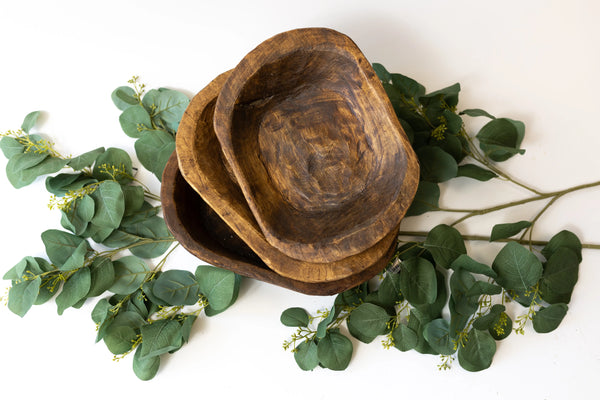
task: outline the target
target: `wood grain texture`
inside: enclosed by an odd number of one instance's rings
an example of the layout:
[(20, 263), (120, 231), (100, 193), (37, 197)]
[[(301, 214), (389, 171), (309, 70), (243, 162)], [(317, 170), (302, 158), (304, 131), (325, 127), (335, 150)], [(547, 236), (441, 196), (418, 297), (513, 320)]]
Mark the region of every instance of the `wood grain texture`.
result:
[(264, 42), (246, 56), (233, 71), (219, 94), (214, 111), (214, 128), (225, 157), (256, 221), (269, 244), (295, 259), (315, 263), (328, 263), (342, 260), (370, 249), (396, 229), (413, 199), (418, 183), (419, 168), (417, 160), (380, 82), (369, 63), (354, 43), (346, 35), (321, 27), (284, 32)]
[[(395, 240), (397, 228), (393, 230), (373, 246), (358, 254), (331, 263), (315, 263), (298, 260), (290, 257), (273, 246), (267, 241), (231, 171), (227, 168), (228, 164), (224, 159), (212, 125), (214, 106), (220, 91), (230, 72), (219, 76), (193, 98), (180, 123), (176, 140), (178, 162), (181, 173), (189, 185), (201, 196), (203, 200), (230, 228), (233, 233), (238, 237), (271, 269), (281, 276), (299, 281), (315, 283), (337, 281), (355, 276), (363, 277), (363, 270), (371, 270), (373, 265), (380, 265)], [(175, 204), (181, 210), (192, 205)]]
[(176, 239), (192, 254), (212, 265), (231, 270), (241, 275), (310, 295), (332, 295), (349, 289), (371, 278), (383, 269), (392, 256), (396, 246), (392, 243), (380, 260), (356, 274), (339, 280), (314, 283), (301, 281), (282, 276), (267, 267), (260, 259), (203, 200), (187, 182), (179, 171), (177, 156), (173, 153), (164, 171), (162, 179), (161, 198), (165, 221)]

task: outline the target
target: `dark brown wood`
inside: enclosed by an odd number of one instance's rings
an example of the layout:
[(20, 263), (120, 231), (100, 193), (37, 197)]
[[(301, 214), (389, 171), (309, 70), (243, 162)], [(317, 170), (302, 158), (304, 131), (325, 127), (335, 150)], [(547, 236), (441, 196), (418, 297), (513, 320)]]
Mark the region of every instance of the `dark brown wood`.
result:
[(225, 158), (259, 227), (269, 244), (292, 258), (313, 263), (332, 263), (363, 253), (374, 247), (396, 229), (414, 197), (418, 183), (419, 167), (415, 156), (381, 84), (369, 63), (352, 40), (338, 32), (321, 27), (284, 32), (264, 42), (246, 56), (233, 71), (219, 94), (214, 110), (214, 128)]
[[(186, 181), (203, 199), (211, 210), (217, 213), (235, 235), (241, 239), (267, 266), (281, 276), (299, 281), (318, 283), (334, 281), (349, 278), (349, 282), (361, 283), (350, 278), (363, 279), (362, 270), (370, 270), (373, 265), (380, 265), (382, 260), (386, 258), (390, 247), (395, 241), (397, 227), (376, 244), (361, 253), (331, 263), (315, 263), (298, 260), (290, 257), (268, 243), (249, 207), (247, 202), (223, 156), (213, 128), (213, 112), (216, 99), (224, 83), (229, 76), (229, 72), (219, 76), (193, 98), (180, 123), (177, 136), (177, 153), (179, 168)], [(190, 207), (191, 205), (176, 204), (176, 208)]]
[(204, 201), (186, 181), (180, 173), (176, 154), (173, 153), (164, 171), (162, 179), (161, 197), (165, 221), (175, 237), (190, 253), (212, 265), (228, 269), (242, 275), (310, 295), (330, 295), (342, 292), (371, 278), (384, 268), (396, 248), (393, 242), (386, 253), (378, 262), (356, 274), (343, 279), (326, 282), (314, 283), (299, 281), (282, 276), (267, 267), (260, 259), (228, 226)]

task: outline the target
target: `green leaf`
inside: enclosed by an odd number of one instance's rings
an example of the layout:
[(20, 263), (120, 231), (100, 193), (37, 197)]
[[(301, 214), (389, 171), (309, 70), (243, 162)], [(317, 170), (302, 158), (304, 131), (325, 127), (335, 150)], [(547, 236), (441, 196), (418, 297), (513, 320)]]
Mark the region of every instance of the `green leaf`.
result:
[(543, 269), (542, 264), (536, 256), (524, 247), (516, 242), (508, 242), (498, 254), (493, 262), (492, 267), (498, 275), (496, 281), (503, 287), (508, 290), (525, 291), (534, 286), (541, 278)]
[(337, 371), (346, 369), (352, 357), (353, 349), (352, 342), (345, 336), (337, 332), (328, 332), (323, 339), (320, 340), (317, 345), (317, 355), (320, 363), (325, 367)]
[(17, 139), (11, 137), (5, 136), (0, 139), (0, 148), (7, 159), (9, 159), (15, 155), (23, 153), (25, 146), (20, 143)]
[(512, 319), (505, 312), (501, 312), (496, 318), (488, 329), (488, 331), (492, 337), (496, 340), (503, 340), (511, 334), (513, 325)]
[(139, 237), (120, 230), (114, 230), (107, 238), (102, 241), (102, 244), (110, 248), (117, 248), (129, 246), (137, 242), (143, 238)]
[(71, 160), (66, 164), (77, 171), (91, 166), (101, 154), (105, 152), (105, 147), (100, 147), (95, 149), (88, 152), (84, 153), (77, 157), (70, 159)]
[(463, 346), (459, 346), (458, 355), (458, 360), (462, 368), (471, 372), (475, 372), (487, 369), (491, 365), (496, 349), (496, 342), (488, 332), (473, 329), (468, 333), (466, 344)]
[(460, 255), (467, 253), (464, 241), (459, 231), (454, 228), (447, 225), (441, 224), (433, 228), (428, 234), (424, 243), (424, 247), (430, 251), (437, 265), (447, 269)]
[(105, 321), (109, 314), (110, 310), (113, 307), (105, 297), (97, 302), (92, 311), (91, 317), (94, 323), (99, 324)]
[(233, 304), (237, 298), (241, 277), (231, 271), (207, 265), (201, 265), (196, 268), (195, 276), (200, 286), (200, 292), (207, 297), (212, 315), (223, 311)]
[(61, 210), (61, 224), (64, 228), (69, 230), (76, 235), (80, 236), (84, 233), (89, 223), (92, 219), (95, 213), (95, 204), (93, 199), (88, 195), (83, 196), (85, 197), (77, 198), (71, 203), (71, 207), (67, 210)]
[(38, 295), (41, 282), (41, 277), (37, 277), (34, 279), (21, 281), (13, 284), (9, 291), (8, 298), (8, 308), (14, 313), (22, 317), (25, 315), (34, 303)]
[[(155, 239), (157, 241), (143, 245), (138, 246), (131, 248), (131, 252), (135, 255), (142, 258), (154, 258), (160, 256), (168, 249), (172, 242), (172, 237), (164, 221), (164, 219), (158, 216), (154, 216), (139, 221), (139, 222), (132, 224), (127, 224), (121, 228), (126, 232), (141, 238)], [(158, 239), (167, 239), (163, 241), (158, 241)]]
[(131, 182), (133, 173), (132, 170), (132, 162), (130, 157), (126, 151), (116, 148), (108, 148), (104, 153), (100, 154), (96, 160), (93, 170), (92, 176), (100, 181), (117, 179), (115, 180), (121, 184), (125, 184)]
[(74, 270), (80, 268), (84, 265), (86, 256), (89, 250), (90, 252), (90, 247), (88, 242), (84, 240), (77, 247), (64, 263), (63, 265), (58, 268), (62, 271), (69, 271)]
[(134, 328), (125, 325), (115, 326), (114, 321), (106, 330), (103, 339), (110, 352), (116, 355), (127, 353), (133, 346), (133, 342), (137, 339), (137, 334)]
[(458, 168), (456, 160), (449, 154), (437, 146), (423, 146), (416, 151), (421, 169), (421, 179), (425, 181), (434, 182), (444, 182), (457, 176)]
[(385, 276), (379, 287), (375, 293), (376, 297), (368, 302), (381, 306), (386, 309), (393, 309), (397, 303), (403, 299), (401, 292), (401, 279), (400, 274), (388, 272)]
[(126, 216), (133, 215), (141, 209), (144, 204), (145, 200), (144, 196), (145, 196), (143, 187), (137, 186), (128, 185), (121, 187), (124, 196), (125, 208), (124, 215)]
[(140, 356), (141, 360), (158, 356), (173, 350), (178, 349), (181, 345), (182, 341), (181, 326), (177, 320), (159, 320), (141, 327), (141, 332), (143, 345)]
[(436, 352), (443, 355), (450, 355), (455, 353), (454, 343), (449, 331), (449, 322), (443, 318), (439, 318), (429, 322), (424, 326), (423, 333), (424, 338), (432, 348)]
[(527, 221), (518, 221), (520, 222), (498, 224), (494, 225), (490, 238), (490, 242), (511, 237), (522, 231), (522, 230), (531, 226), (531, 222)]
[(363, 303), (351, 312), (347, 320), (347, 325), (350, 333), (359, 340), (365, 343), (371, 343), (376, 337), (385, 333), (391, 316), (382, 307), (369, 303)]
[(430, 320), (427, 316), (421, 313), (416, 307), (410, 310), (409, 318), (407, 327), (412, 330), (416, 333), (417, 339), (417, 343), (414, 348), (414, 350), (420, 353), (425, 354), (438, 354), (431, 347), (425, 339), (423, 335), (424, 327)]
[(144, 167), (154, 174), (161, 182), (162, 178), (162, 174), (168, 160), (175, 149), (175, 140), (171, 134), (163, 131), (148, 131), (139, 139), (135, 143), (136, 154)]
[(141, 131), (152, 129), (152, 122), (150, 116), (144, 107), (140, 105), (132, 105), (124, 110), (119, 117), (119, 121), (122, 129), (128, 137), (137, 138), (141, 137)]
[(15, 155), (9, 159), (6, 168), (6, 172), (9, 182), (16, 188), (20, 188), (28, 185), (34, 181), (37, 177), (44, 175), (53, 173), (58, 171), (66, 164), (67, 160), (49, 156), (47, 153), (22, 153)]
[(35, 258), (30, 256), (27, 256), (22, 259), (14, 266), (9, 270), (7, 271), (3, 277), (4, 280), (21, 280), (27, 271), (29, 271), (36, 275), (42, 273), (42, 272)]
[(56, 196), (61, 197), (65, 195), (69, 191), (80, 189), (92, 183), (96, 183), (98, 181), (83, 173), (72, 174), (68, 173), (62, 173), (55, 176), (50, 176), (46, 178), (45, 185), (48, 191)]
[(495, 119), (497, 117), (495, 117), (484, 110), (480, 109), (466, 109), (462, 111), (458, 114), (465, 115), (467, 115), (471, 117), (475, 117), (484, 116), (491, 119)]
[(573, 233), (567, 230), (563, 230), (552, 237), (546, 246), (541, 251), (543, 256), (548, 260), (552, 255), (555, 252), (561, 247), (566, 247), (572, 250), (577, 254), (579, 262), (583, 261), (582, 260), (582, 246), (581, 242), (577, 236)]
[(199, 299), (199, 285), (194, 276), (191, 272), (182, 270), (169, 270), (164, 272), (156, 279), (152, 290), (154, 295), (158, 297), (168, 304), (173, 306), (186, 305), (193, 305), (197, 303)]
[(545, 265), (540, 284), (540, 294), (543, 299), (550, 304), (559, 303), (566, 303), (570, 302), (571, 296), (578, 279), (579, 261), (577, 254), (568, 247), (560, 247), (552, 254)]
[(436, 300), (437, 294), (437, 280), (434, 266), (428, 260), (421, 258), (412, 258), (403, 262), (402, 269), (400, 273), (400, 284), (401, 292), (409, 303), (413, 305), (431, 304)]
[(420, 181), (413, 201), (406, 214), (406, 216), (417, 216), (429, 211), (434, 211), (439, 208), (440, 188), (436, 183), (424, 181)]
[(132, 106), (139, 104), (138, 100), (135, 96), (135, 91), (130, 87), (126, 86), (122, 86), (115, 89), (111, 94), (111, 98), (113, 102), (118, 109), (123, 111)]
[(535, 314), (532, 319), (534, 330), (538, 333), (548, 333), (556, 329), (560, 325), (568, 310), (567, 304), (561, 303), (557, 303), (549, 306), (540, 308)]
[(379, 63), (373, 63), (372, 66), (374, 70), (378, 77), (382, 82), (389, 83), (391, 82), (391, 75), (383, 65)]
[(80, 245), (82, 243), (86, 241), (82, 238), (77, 236), (63, 231), (51, 229), (45, 231), (40, 235), (45, 246), (46, 252), (51, 262), (59, 268), (63, 267), (63, 266)]
[(461, 268), (472, 273), (481, 274), (495, 279), (497, 277), (497, 273), (493, 269), (486, 265), (478, 262), (474, 260), (466, 254), (461, 254), (451, 263), (450, 268), (454, 270)]
[(109, 258), (105, 257), (97, 257), (92, 263), (90, 267), (91, 277), (91, 285), (87, 297), (95, 297), (101, 295), (111, 287), (115, 281), (115, 273), (113, 264)]
[(487, 181), (498, 176), (498, 175), (491, 171), (478, 166), (473, 164), (466, 164), (458, 166), (457, 176), (462, 177), (466, 177), (474, 179), (481, 181)]
[(152, 114), (154, 119), (158, 118), (163, 121), (167, 128), (173, 131), (177, 131), (179, 123), (190, 101), (186, 95), (178, 91), (164, 88), (159, 88), (158, 91), (154, 90), (149, 91), (144, 97), (143, 100), (144, 106), (148, 107), (149, 105), (147, 99), (151, 100), (152, 104), (156, 107)]
[(506, 118), (498, 118), (491, 121), (484, 125), (476, 136), (479, 141), (481, 150), (492, 160), (498, 162), (504, 161), (516, 154), (524, 154), (525, 150), (519, 148), (524, 137), (525, 129), (524, 125), (521, 121), (516, 121)]
[(91, 286), (91, 272), (89, 268), (85, 267), (78, 270), (65, 282), (62, 290), (56, 298), (56, 302), (58, 310), (58, 314), (61, 315), (68, 308), (79, 302), (80, 300), (85, 298), (88, 293)]
[(184, 320), (182, 324), (182, 329), (181, 327), (183, 342), (187, 343), (191, 334), (191, 330), (194, 322), (196, 321), (197, 317), (198, 316), (192, 315), (188, 315), (184, 317)]
[(448, 297), (448, 292), (446, 286), (446, 278), (444, 274), (440, 271), (436, 269), (437, 291), (436, 298), (434, 302), (430, 304), (417, 305), (415, 307), (424, 318), (428, 321), (441, 317), (443, 309), (444, 309), (447, 303)]
[(482, 316), (475, 319), (473, 323), (473, 328), (480, 330), (488, 330), (492, 326), (494, 322), (500, 314), (506, 310), (505, 306), (501, 304), (494, 304), (488, 313)]
[(28, 114), (27, 114), (21, 126), (21, 129), (28, 134), (32, 127), (36, 124), (40, 114), (40, 111), (35, 111)]
[(446, 104), (446, 106), (451, 108), (456, 106), (458, 102), (458, 96), (461, 89), (459, 83), (455, 83), (455, 84), (439, 90), (433, 92), (421, 97), (421, 102), (426, 102), (423, 100), (432, 100), (434, 99), (438, 101), (443, 100)]
[(114, 181), (103, 181), (98, 186), (94, 192), (90, 195), (94, 201), (95, 205), (95, 214), (91, 221), (95, 225), (99, 227), (114, 229), (118, 228), (124, 215), (125, 207), (125, 202), (123, 192), (120, 184)]
[(297, 364), (302, 370), (307, 371), (312, 370), (317, 367), (319, 363), (318, 352), (318, 347), (316, 343), (312, 340), (303, 342), (295, 349), (294, 354), (294, 358)]
[(450, 282), (451, 300), (453, 301), (451, 311), (451, 315), (453, 311), (464, 316), (470, 316), (478, 309), (478, 302), (479, 294), (470, 294), (469, 291), (475, 285), (477, 281), (470, 273), (462, 269), (458, 269), (451, 275)]
[(325, 318), (320, 321), (317, 327), (317, 330), (316, 335), (317, 339), (321, 339), (325, 337), (327, 333), (327, 329), (329, 324), (333, 322), (336, 316), (336, 308), (335, 303), (334, 305)]
[(290, 327), (307, 327), (309, 323), (309, 316), (305, 310), (301, 308), (297, 307), (292, 307), (294, 308), (289, 308), (283, 311), (280, 317), (280, 322), (284, 325)]
[(149, 268), (143, 260), (135, 256), (125, 256), (113, 262), (115, 276), (115, 280), (113, 284), (109, 289), (112, 293), (124, 295), (132, 293), (140, 287), (150, 272)]
[(476, 296), (478, 297), (482, 295), (496, 295), (501, 293), (502, 289), (500, 286), (490, 283), (482, 281), (476, 281), (467, 291), (465, 294), (466, 297)]
[(141, 343), (137, 348), (134, 354), (133, 363), (133, 370), (135, 374), (139, 379), (143, 381), (147, 381), (153, 379), (157, 373), (159, 369), (160, 365), (160, 356), (149, 357), (143, 358), (141, 356), (143, 349), (145, 343)]
[(417, 333), (404, 324), (399, 324), (392, 332), (392, 337), (394, 342), (394, 346), (399, 350), (405, 352), (413, 349), (417, 346), (418, 340)]
[(424, 95), (426, 90), (425, 87), (413, 79), (398, 73), (391, 73), (390, 76), (392, 85), (399, 89), (402, 94), (408, 99), (411, 99), (418, 102), (419, 98)]

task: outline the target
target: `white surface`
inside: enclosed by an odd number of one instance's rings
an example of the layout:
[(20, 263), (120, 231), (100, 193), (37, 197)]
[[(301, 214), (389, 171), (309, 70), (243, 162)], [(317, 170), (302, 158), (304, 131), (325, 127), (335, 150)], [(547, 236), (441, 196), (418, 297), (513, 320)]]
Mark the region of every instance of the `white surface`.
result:
[[(410, 75), (433, 91), (458, 81), (462, 86), (460, 108), (481, 107), (494, 114), (523, 120), (527, 124), (526, 154), (503, 164), (508, 171), (542, 190), (553, 190), (600, 179), (598, 121), (600, 8), (595, 1), (375, 1), (370, 5), (362, 1), (221, 1), (137, 1), (10, 1), (0, 5), (0, 116), (0, 130), (17, 129), (28, 112), (39, 109), (47, 111), (37, 130), (53, 138), (61, 152), (74, 155), (102, 145), (133, 149), (133, 141), (122, 133), (118, 122), (119, 111), (111, 104), (110, 92), (136, 74), (150, 87), (166, 86), (194, 94), (219, 73), (233, 67), (252, 48), (275, 33), (298, 27), (326, 26), (349, 34), (372, 62), (381, 62), (391, 71)], [(330, 305), (332, 298), (311, 297), (246, 279), (237, 303), (221, 316), (198, 320), (190, 343), (174, 356), (164, 357), (159, 375), (151, 382), (141, 382), (132, 374), (130, 357), (116, 364), (103, 344), (94, 344), (94, 325), (89, 316), (92, 305), (57, 316), (54, 303), (35, 307), (22, 319), (0, 308), (0, 380), (4, 394), (14, 388), (32, 398), (76, 398), (193, 396), (200, 398), (342, 398), (349, 394), (358, 399), (367, 396), (480, 399), (534, 398), (545, 399), (583, 398), (594, 393), (600, 368), (598, 305), (600, 301), (600, 251), (586, 251), (569, 312), (558, 331), (540, 336), (529, 325), (524, 336), (513, 335), (499, 344), (491, 369), (475, 374), (462, 371), (457, 362), (451, 371), (437, 372), (438, 357), (383, 349), (378, 343), (356, 344), (353, 360), (345, 373), (319, 369), (309, 373), (298, 370), (290, 353), (282, 351), (281, 344), (293, 331), (279, 324), (280, 311), (294, 305), (312, 311)], [(3, 172), (0, 176), (0, 246), (2, 274), (26, 255), (41, 256), (44, 249), (38, 234), (51, 227), (59, 227), (58, 216), (45, 207), (48, 198), (41, 180), (23, 190), (12, 189)], [(586, 242), (600, 242), (599, 189), (593, 189), (563, 198), (536, 225), (535, 237), (545, 239), (564, 228), (573, 230)], [(485, 205), (528, 195), (505, 184), (482, 184), (463, 179), (451, 181), (442, 203), (449, 206)], [(466, 233), (486, 234), (494, 223), (528, 218), (538, 210), (535, 206), (468, 222), (460, 228)], [(480, 261), (493, 260), (497, 247), (479, 243), (469, 246)], [(425, 229), (449, 217), (431, 216), (407, 221), (407, 227)], [(181, 251), (168, 265), (193, 270), (199, 262)], [(157, 182), (149, 175), (146, 181), (158, 188)]]

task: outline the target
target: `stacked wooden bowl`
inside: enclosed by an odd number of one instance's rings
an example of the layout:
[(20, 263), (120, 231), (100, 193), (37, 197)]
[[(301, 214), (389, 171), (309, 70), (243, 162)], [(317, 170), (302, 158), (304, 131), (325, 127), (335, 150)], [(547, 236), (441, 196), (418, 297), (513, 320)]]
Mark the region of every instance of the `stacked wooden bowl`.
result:
[(380, 82), (366, 58), (348, 37), (331, 29), (309, 28), (285, 32), (265, 41), (247, 55), (234, 69), (219, 76), (193, 98), (181, 121), (177, 135), (176, 151), (165, 169), (161, 194), (166, 221), (174, 236), (191, 252), (205, 261), (241, 274), (309, 294), (329, 295), (348, 289), (372, 277), (384, 268), (394, 252), (399, 225), (416, 192), (419, 170), (417, 160)]

